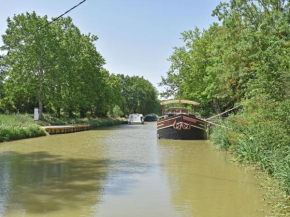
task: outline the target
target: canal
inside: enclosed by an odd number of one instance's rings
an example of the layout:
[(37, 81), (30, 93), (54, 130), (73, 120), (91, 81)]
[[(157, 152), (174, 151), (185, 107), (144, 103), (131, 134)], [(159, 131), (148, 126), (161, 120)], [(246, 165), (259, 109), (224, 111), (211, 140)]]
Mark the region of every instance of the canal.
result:
[(229, 163), (227, 154), (216, 150), (208, 141), (180, 141), (156, 140), (156, 123), (148, 123), (143, 125), (124, 125), (96, 130), (68, 134), (56, 135), (39, 138), (22, 140), (0, 144), (0, 216), (58, 216), (93, 216), (110, 217), (114, 216), (123, 217), (156, 217), (160, 216), (173, 217), (261, 217), (267, 215), (265, 206), (267, 202), (262, 202), (262, 192), (259, 188), (260, 179), (255, 178), (251, 172)]

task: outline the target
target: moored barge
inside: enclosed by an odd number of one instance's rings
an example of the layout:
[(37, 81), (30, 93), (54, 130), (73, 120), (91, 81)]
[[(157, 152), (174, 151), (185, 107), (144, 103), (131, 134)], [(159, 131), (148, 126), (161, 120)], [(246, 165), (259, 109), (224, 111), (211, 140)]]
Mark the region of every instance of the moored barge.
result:
[(170, 104), (177, 103), (181, 103), (190, 104), (196, 106), (200, 104), (194, 101), (184, 100), (169, 100), (161, 102), (162, 108), (162, 116), (157, 122), (157, 134), (158, 138), (162, 139), (185, 140), (202, 140), (207, 139), (207, 132), (206, 134), (207, 123), (204, 119), (197, 117), (195, 114), (189, 113), (187, 108), (179, 107), (171, 107), (167, 113), (165, 113), (165, 105)]

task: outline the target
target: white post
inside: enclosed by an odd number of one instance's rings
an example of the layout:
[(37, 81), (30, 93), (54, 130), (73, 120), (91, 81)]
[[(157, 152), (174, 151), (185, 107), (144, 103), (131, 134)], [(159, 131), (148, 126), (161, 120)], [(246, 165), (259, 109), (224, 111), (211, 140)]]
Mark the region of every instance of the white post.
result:
[(36, 107), (34, 109), (34, 121), (39, 121), (39, 109), (40, 108)]

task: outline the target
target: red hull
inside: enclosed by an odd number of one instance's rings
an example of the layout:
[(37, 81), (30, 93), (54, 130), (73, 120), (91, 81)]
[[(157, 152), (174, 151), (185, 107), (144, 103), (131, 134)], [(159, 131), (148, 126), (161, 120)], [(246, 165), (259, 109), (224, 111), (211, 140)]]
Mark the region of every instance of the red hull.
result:
[(157, 122), (157, 130), (158, 138), (163, 139), (189, 140), (200, 140), (205, 139), (207, 138), (206, 127), (206, 123), (203, 119), (199, 118), (192, 114), (184, 114), (180, 113), (182, 114), (168, 114), (167, 116), (160, 118)]

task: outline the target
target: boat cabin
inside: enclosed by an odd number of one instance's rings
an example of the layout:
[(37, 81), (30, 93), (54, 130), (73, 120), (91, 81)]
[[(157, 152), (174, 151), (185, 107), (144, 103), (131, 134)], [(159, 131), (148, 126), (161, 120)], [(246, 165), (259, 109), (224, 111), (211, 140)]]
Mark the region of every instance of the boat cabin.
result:
[[(165, 115), (165, 105), (172, 104), (178, 104), (179, 102), (180, 106), (182, 103), (187, 104), (194, 106), (195, 110), (196, 110), (199, 104), (199, 103), (192, 101), (188, 100), (184, 100), (178, 99), (180, 100), (170, 100), (164, 101), (160, 103), (162, 106), (162, 115)], [(187, 108), (179, 107), (171, 107), (169, 110), (168, 114), (187, 113), (189, 113)]]
[(144, 119), (142, 114), (131, 114), (129, 115), (128, 124), (144, 124)]
[(170, 107), (168, 112), (162, 116), (161, 116), (159, 120), (161, 120), (165, 118), (175, 116), (179, 114), (189, 114), (188, 108), (180, 107)]
[(187, 108), (179, 107), (170, 107), (169, 109), (169, 113), (174, 113), (172, 114), (179, 113), (188, 113), (188, 109)]

